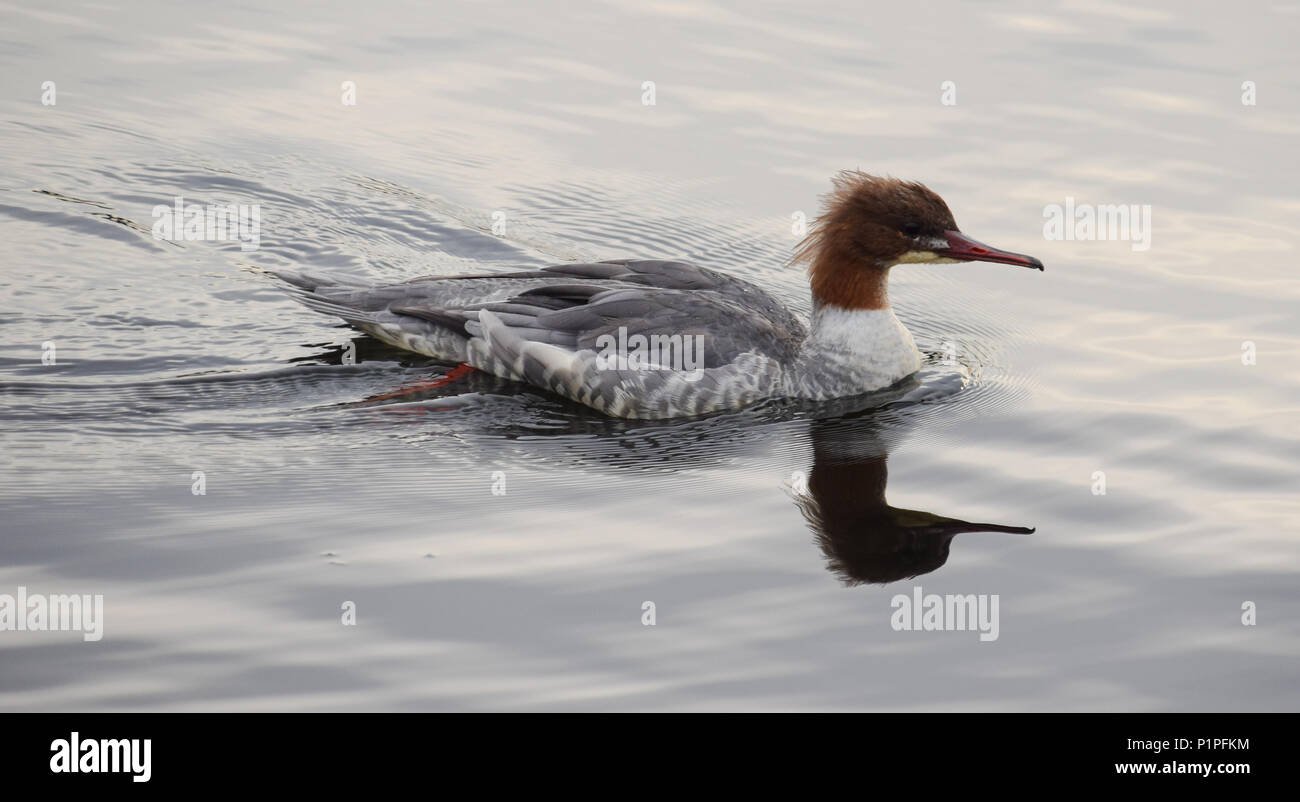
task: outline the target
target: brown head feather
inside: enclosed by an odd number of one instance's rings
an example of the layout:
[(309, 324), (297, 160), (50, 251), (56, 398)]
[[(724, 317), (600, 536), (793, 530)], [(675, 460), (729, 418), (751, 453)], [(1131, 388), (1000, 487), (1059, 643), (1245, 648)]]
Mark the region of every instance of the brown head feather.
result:
[(795, 252), (792, 263), (808, 262), (813, 296), (824, 303), (847, 309), (887, 309), (887, 277), (889, 267), (912, 248), (915, 236), (943, 238), (943, 231), (958, 230), (951, 213), (943, 199), (921, 184), (888, 177), (881, 178), (853, 170), (844, 170), (832, 178), (833, 190), (823, 198), (823, 211)]

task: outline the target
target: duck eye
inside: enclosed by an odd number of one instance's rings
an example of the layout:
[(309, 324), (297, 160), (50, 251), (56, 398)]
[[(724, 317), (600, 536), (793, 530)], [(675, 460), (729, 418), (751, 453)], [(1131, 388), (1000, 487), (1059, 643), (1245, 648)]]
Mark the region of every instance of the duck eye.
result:
[(907, 223), (902, 226), (900, 230), (903, 234), (909, 237), (915, 237), (919, 235), (921, 230), (920, 224), (916, 223)]

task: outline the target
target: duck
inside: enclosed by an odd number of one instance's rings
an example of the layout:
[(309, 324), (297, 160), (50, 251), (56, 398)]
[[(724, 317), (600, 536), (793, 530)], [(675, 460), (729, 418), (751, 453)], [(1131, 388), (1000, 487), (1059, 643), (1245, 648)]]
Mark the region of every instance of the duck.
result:
[(832, 178), (832, 190), (789, 263), (806, 265), (811, 293), (811, 316), (806, 322), (759, 285), (731, 274), (682, 261), (658, 259), (613, 259), (493, 273), (425, 276), (393, 283), (311, 269), (271, 270), (299, 302), (397, 348), (547, 390), (612, 417), (651, 420), (691, 417), (741, 409), (776, 398), (815, 402), (858, 396), (887, 388), (919, 371), (923, 360), (912, 336), (890, 307), (887, 282), (893, 266), (981, 261), (1044, 270), (1040, 259), (988, 246), (961, 233), (945, 200), (921, 183), (845, 169)]

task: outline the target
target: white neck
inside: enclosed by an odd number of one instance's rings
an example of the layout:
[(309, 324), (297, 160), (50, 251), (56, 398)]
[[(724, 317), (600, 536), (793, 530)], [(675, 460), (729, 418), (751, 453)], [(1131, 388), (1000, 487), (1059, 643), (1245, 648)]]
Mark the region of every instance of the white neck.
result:
[(900, 330), (911, 346), (911, 338), (890, 307), (879, 309), (845, 309), (834, 305), (815, 302), (811, 323), (809, 340), (828, 348), (850, 351), (873, 351), (898, 341)]
[(840, 397), (883, 388), (913, 373), (921, 367), (921, 357), (911, 335), (890, 309), (847, 309), (828, 304), (815, 303), (808, 337), (791, 377), (793, 395), (808, 398), (825, 398)]

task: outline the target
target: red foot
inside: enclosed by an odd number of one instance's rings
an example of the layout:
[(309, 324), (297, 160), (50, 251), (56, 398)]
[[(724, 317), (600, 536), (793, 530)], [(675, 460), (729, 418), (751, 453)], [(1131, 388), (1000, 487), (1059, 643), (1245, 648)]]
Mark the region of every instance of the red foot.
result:
[(404, 387), (392, 393), (368, 397), (365, 401), (372, 401), (389, 400), (422, 391), (434, 389), (457, 381), (475, 370), (472, 366), (462, 363), (449, 371), (444, 375), (436, 379), (418, 383)]

